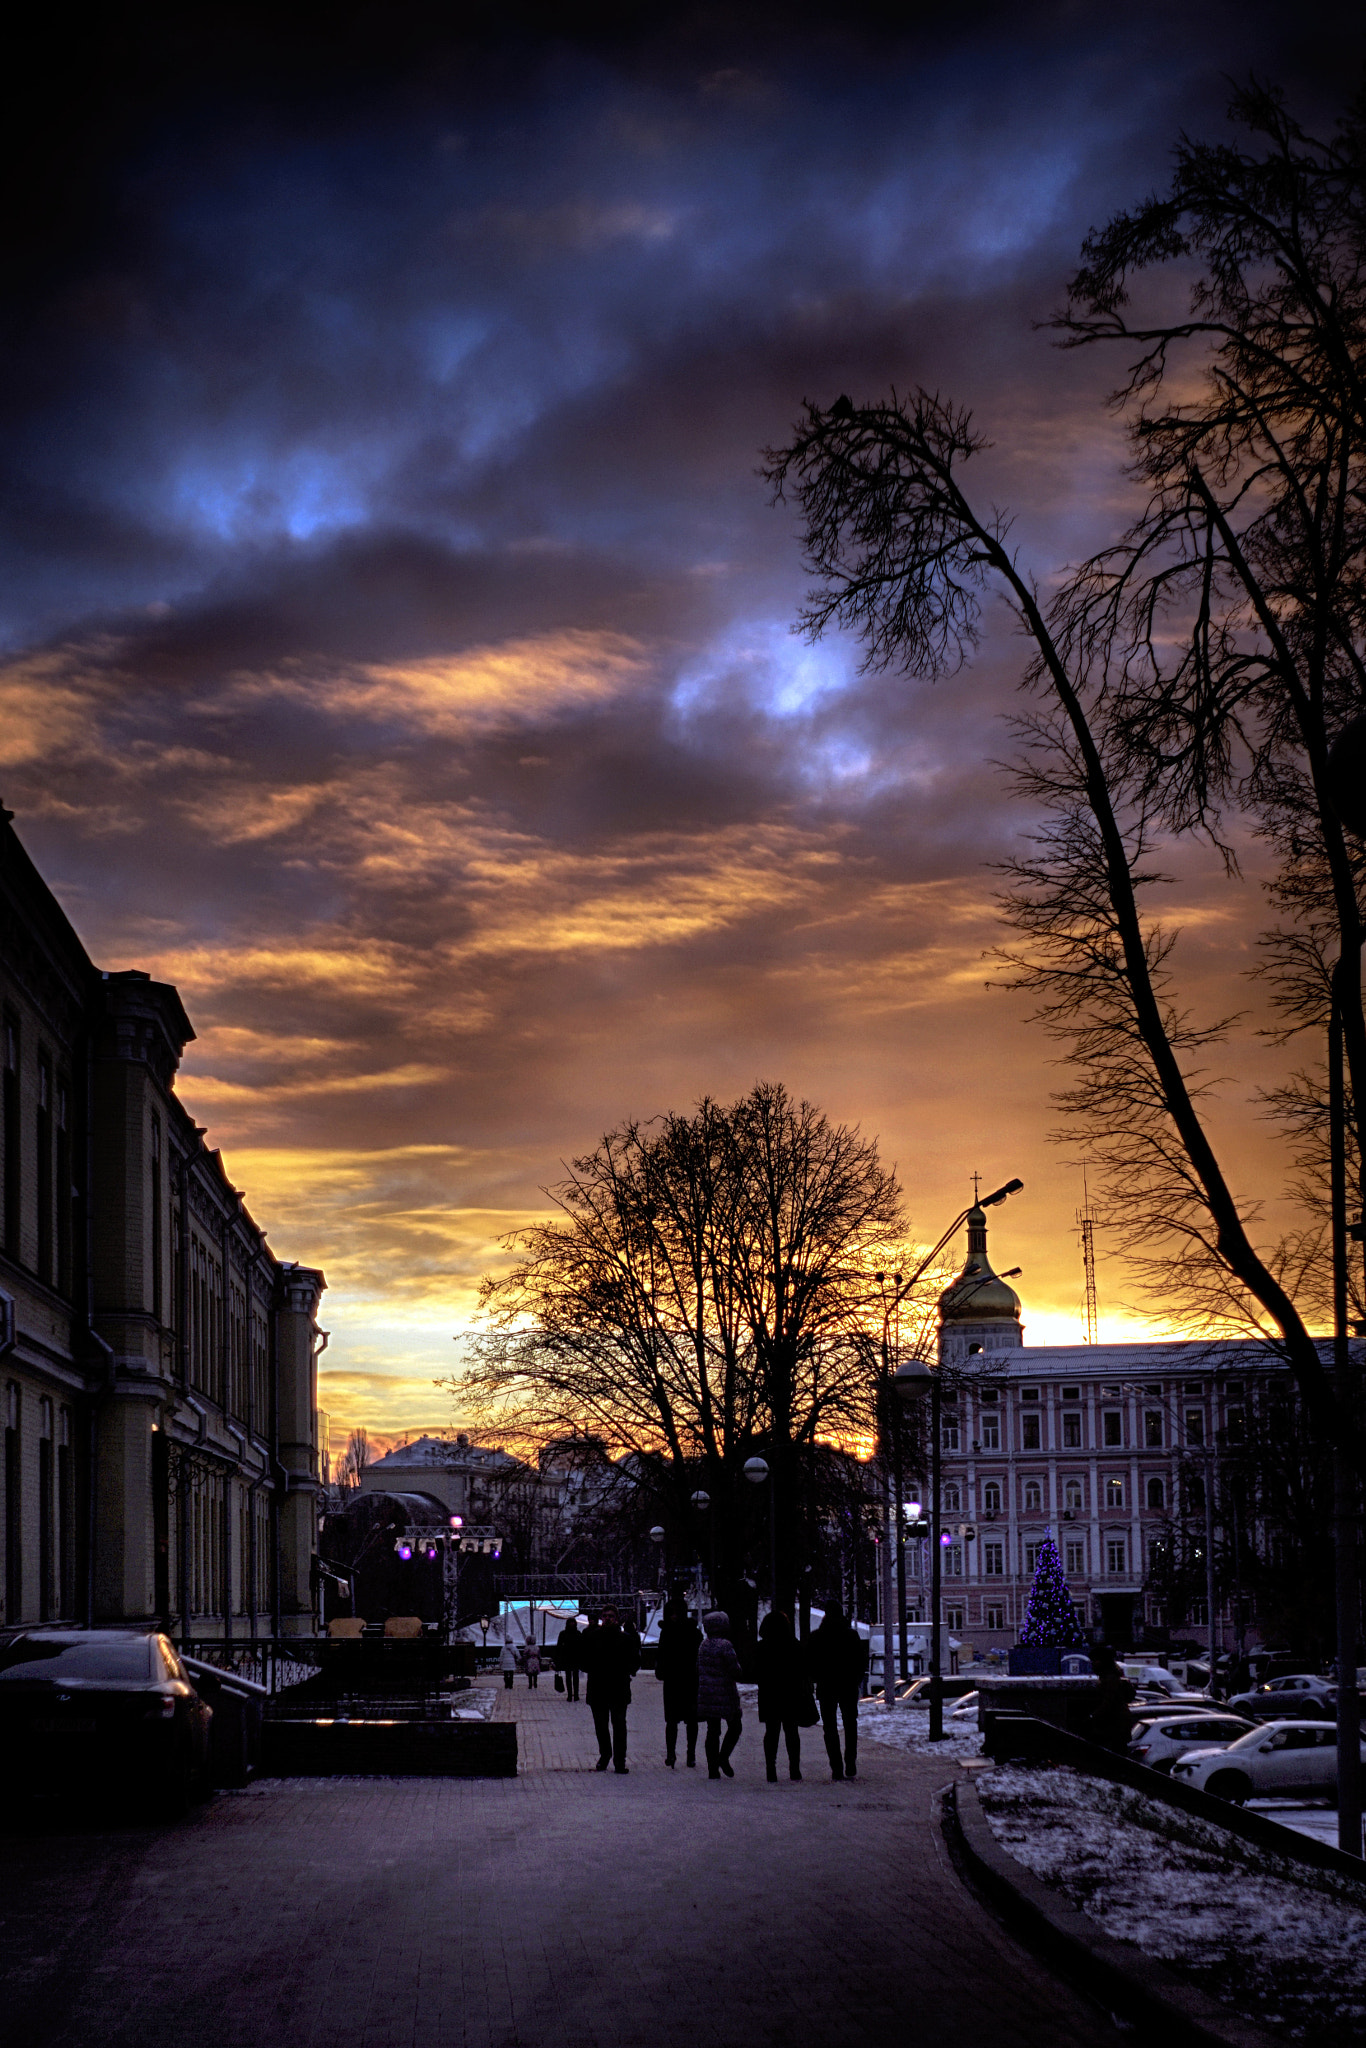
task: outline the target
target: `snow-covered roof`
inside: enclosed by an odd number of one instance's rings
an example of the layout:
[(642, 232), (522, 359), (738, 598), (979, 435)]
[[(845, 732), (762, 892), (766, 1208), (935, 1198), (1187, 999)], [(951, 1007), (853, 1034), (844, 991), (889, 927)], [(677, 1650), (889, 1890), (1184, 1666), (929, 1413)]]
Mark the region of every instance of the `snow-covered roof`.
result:
[(454, 1469), (471, 1466), (511, 1466), (517, 1462), (511, 1455), (500, 1450), (433, 1436), (424, 1436), (399, 1446), (371, 1462), (367, 1470)]
[[(1270, 1346), (1257, 1339), (1210, 1339), (1206, 1340), (1166, 1340), (1050, 1346), (1030, 1346), (991, 1352), (986, 1359), (989, 1380), (1027, 1381), (1048, 1379), (1147, 1378), (1187, 1374), (1193, 1377), (1214, 1373), (1285, 1370), (1285, 1360)], [(1331, 1363), (1331, 1344), (1325, 1340), (1318, 1347), (1325, 1364)]]

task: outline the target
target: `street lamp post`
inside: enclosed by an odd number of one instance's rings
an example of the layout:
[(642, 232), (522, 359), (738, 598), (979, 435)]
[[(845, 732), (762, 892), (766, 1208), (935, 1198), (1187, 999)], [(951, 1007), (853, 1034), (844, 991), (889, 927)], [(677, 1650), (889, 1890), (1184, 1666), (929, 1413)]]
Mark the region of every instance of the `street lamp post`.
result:
[[(892, 1382), (902, 1399), (915, 1399), (927, 1386), (930, 1393), (931, 1479), (931, 1621), (930, 1740), (943, 1740), (942, 1640), (941, 1609), (942, 1557), (941, 1500), (941, 1384), (939, 1370), (914, 1357), (898, 1366)], [(965, 1209), (897, 1291), (898, 1302), (913, 1287), (971, 1212)], [(998, 1205), (1024, 1187), (1017, 1177), (972, 1205), (983, 1209)]]
[[(697, 1547), (696, 1588), (698, 1623), (700, 1629), (703, 1615), (702, 1580), (703, 1560), (700, 1540)], [(710, 1495), (705, 1490), (697, 1489), (690, 1497), (691, 1504), (700, 1517), (711, 1507)], [(712, 1525), (712, 1547), (711, 1571), (713, 1583), (715, 1575), (714, 1542), (714, 1525)], [(714, 1582), (711, 1590), (715, 1598)]]
[(743, 1467), (744, 1478), (758, 1487), (769, 1481), (770, 1525), (770, 1611), (775, 1611), (777, 1606), (776, 1488), (768, 1462), (760, 1456), (754, 1456), (747, 1460)]

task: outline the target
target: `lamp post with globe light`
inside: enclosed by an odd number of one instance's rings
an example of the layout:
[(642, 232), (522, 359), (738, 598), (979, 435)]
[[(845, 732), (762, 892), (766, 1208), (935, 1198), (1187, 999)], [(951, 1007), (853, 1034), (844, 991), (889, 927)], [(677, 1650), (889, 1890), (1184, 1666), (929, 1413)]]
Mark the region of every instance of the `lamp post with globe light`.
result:
[[(941, 1528), (941, 1382), (938, 1369), (915, 1357), (897, 1366), (892, 1382), (901, 1399), (916, 1400), (927, 1388), (930, 1395), (931, 1511), (931, 1615), (930, 1740), (937, 1741), (944, 1736), (941, 1652), (942, 1639), (941, 1618), (942, 1549), (947, 1540)], [(974, 1208), (984, 1209), (996, 1206), (1024, 1187), (1017, 1177), (963, 1211), (897, 1292), (902, 1297), (913, 1287)]]
[(777, 1597), (776, 1489), (768, 1462), (763, 1458), (756, 1455), (747, 1460), (742, 1468), (745, 1480), (758, 1487), (769, 1481), (770, 1532), (770, 1611), (776, 1610)]

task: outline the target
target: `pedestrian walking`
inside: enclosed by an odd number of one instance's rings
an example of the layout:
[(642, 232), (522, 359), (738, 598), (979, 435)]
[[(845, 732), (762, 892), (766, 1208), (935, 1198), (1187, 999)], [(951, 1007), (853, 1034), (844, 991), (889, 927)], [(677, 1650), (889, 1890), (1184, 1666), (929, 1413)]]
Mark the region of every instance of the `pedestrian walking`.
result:
[[(845, 1617), (838, 1604), (828, 1607), (811, 1640), (811, 1664), (832, 1778), (836, 1781), (857, 1776), (857, 1710), (868, 1659), (868, 1647)], [(839, 1721), (843, 1721), (843, 1754), (841, 1754)]]
[[(709, 1778), (735, 1776), (729, 1761), (743, 1729), (738, 1687), (741, 1663), (729, 1635), (730, 1622), (727, 1613), (717, 1610), (704, 1616), (704, 1638), (698, 1654), (698, 1716), (706, 1722), (706, 1750)], [(721, 1729), (724, 1720), (727, 1729), (723, 1740)]]
[(538, 1689), (538, 1680), (541, 1667), (541, 1656), (539, 1646), (533, 1641), (527, 1646), (524, 1656), (524, 1666), (530, 1690)]
[(499, 1668), (503, 1674), (505, 1689), (512, 1690), (517, 1663), (516, 1653), (511, 1643), (505, 1637), (499, 1659)]
[(576, 1620), (571, 1616), (562, 1630), (556, 1648), (557, 1663), (564, 1680), (564, 1689), (567, 1699), (575, 1701), (579, 1700), (580, 1666), (579, 1658), (580, 1636)]
[(774, 1609), (764, 1619), (759, 1628), (757, 1657), (758, 1717), (764, 1728), (764, 1747), (767, 1782), (777, 1782), (777, 1755), (780, 1736), (785, 1739), (790, 1780), (801, 1781), (801, 1725), (813, 1725), (817, 1719), (802, 1646), (797, 1639), (789, 1615)]
[(703, 1636), (680, 1598), (667, 1601), (661, 1622), (655, 1672), (662, 1684), (666, 1740), (666, 1766), (675, 1769), (678, 1728), (681, 1723), (686, 1730), (686, 1766), (695, 1767), (698, 1730), (698, 1654)]
[(599, 1746), (598, 1771), (606, 1771), (611, 1764), (618, 1774), (627, 1774), (627, 1711), (631, 1698), (631, 1680), (639, 1666), (639, 1655), (622, 1629), (616, 1608), (604, 1609), (599, 1626), (589, 1632), (594, 1639), (587, 1659), (587, 1701), (592, 1713)]

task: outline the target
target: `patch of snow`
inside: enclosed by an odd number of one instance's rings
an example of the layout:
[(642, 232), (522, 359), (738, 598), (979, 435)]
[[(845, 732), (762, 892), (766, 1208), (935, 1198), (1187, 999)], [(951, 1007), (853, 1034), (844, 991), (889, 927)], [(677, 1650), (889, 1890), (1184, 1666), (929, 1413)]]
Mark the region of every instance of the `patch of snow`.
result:
[(1359, 2041), (1366, 2018), (1366, 1882), (1296, 1864), (1141, 1795), (1063, 1768), (1011, 1768), (987, 1771), (975, 1780), (991, 1831), (1011, 1855), (1099, 1922), (1109, 1935), (1167, 1963), (1245, 2016), (1296, 2038), (1313, 2034), (1317, 2048)]
[(931, 1756), (953, 1761), (980, 1754), (981, 1742), (977, 1729), (949, 1731), (946, 1717), (944, 1738), (936, 1743), (929, 1739), (929, 1715), (928, 1710), (904, 1707), (888, 1709), (878, 1701), (860, 1701), (858, 1719), (859, 1739), (873, 1741), (918, 1756)]

